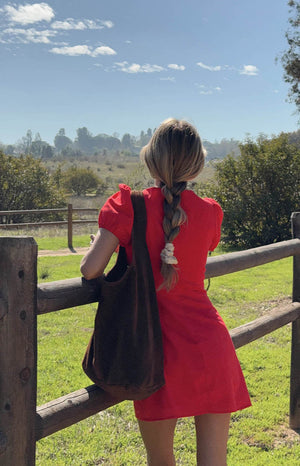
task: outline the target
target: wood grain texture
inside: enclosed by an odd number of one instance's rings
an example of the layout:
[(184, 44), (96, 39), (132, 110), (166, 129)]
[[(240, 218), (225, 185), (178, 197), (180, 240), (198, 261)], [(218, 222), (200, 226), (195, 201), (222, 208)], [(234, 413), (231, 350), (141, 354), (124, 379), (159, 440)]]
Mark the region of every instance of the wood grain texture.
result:
[(37, 246), (33, 238), (5, 238), (0, 238), (0, 256), (1, 260), (0, 273), (1, 318), (0, 323), (0, 463), (6, 466), (31, 466), (35, 464), (35, 423), (36, 401), (36, 357), (37, 353), (36, 344), (36, 278)]
[[(300, 434), (300, 317), (292, 323), (291, 363), (290, 388), (290, 427), (299, 432)], [(300, 303), (300, 256), (295, 254), (293, 261), (293, 301), (299, 303)], [(297, 238), (300, 239), (300, 212), (294, 212), (291, 217), (293, 238)]]

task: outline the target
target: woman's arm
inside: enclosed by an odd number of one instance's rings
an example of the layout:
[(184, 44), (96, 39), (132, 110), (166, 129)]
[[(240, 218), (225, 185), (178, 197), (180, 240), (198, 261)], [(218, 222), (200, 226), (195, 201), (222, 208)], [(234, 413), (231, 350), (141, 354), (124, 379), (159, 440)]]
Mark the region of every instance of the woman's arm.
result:
[(80, 270), (85, 279), (89, 280), (98, 277), (102, 275), (112, 255), (119, 243), (118, 238), (112, 233), (104, 228), (100, 228), (88, 252), (83, 258), (81, 262)]

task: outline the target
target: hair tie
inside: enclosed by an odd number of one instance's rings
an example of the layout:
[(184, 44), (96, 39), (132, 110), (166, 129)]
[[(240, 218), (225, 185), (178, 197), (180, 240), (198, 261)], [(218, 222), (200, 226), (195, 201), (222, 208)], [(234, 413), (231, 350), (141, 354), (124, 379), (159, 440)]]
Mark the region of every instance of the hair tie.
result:
[(176, 265), (178, 262), (175, 256), (173, 255), (174, 251), (174, 247), (173, 243), (169, 242), (168, 241), (165, 245), (165, 247), (161, 252), (160, 256), (163, 262), (167, 264)]

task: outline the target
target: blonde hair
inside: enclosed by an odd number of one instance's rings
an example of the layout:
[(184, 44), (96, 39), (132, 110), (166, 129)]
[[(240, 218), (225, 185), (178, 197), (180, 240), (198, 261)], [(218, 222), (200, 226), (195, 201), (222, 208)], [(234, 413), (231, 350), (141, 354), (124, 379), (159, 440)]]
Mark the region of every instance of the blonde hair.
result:
[(161, 286), (169, 290), (178, 282), (178, 274), (175, 266), (177, 262), (176, 258), (172, 255), (174, 247), (170, 245), (179, 233), (180, 229), (180, 225), (184, 223), (186, 219), (186, 215), (180, 205), (181, 194), (187, 186), (187, 182), (197, 176), (203, 168), (206, 152), (203, 146), (197, 130), (189, 123), (183, 120), (171, 119), (166, 119), (154, 133), (150, 141), (141, 151), (141, 157), (145, 162), (151, 175), (155, 180), (159, 180), (161, 189), (164, 196), (164, 212), (163, 227), (166, 245), (161, 254), (162, 260), (161, 272), (164, 280)]

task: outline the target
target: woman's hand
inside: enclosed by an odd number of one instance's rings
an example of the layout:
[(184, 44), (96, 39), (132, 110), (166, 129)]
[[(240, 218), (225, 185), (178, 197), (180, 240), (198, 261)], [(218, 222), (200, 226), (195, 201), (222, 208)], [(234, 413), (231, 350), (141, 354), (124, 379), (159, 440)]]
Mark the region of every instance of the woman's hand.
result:
[(90, 280), (98, 277), (102, 275), (113, 253), (118, 245), (119, 241), (117, 237), (112, 233), (106, 229), (100, 228), (97, 234), (90, 236), (91, 240), (91, 246), (88, 252), (83, 258), (81, 262), (80, 270), (85, 279)]

